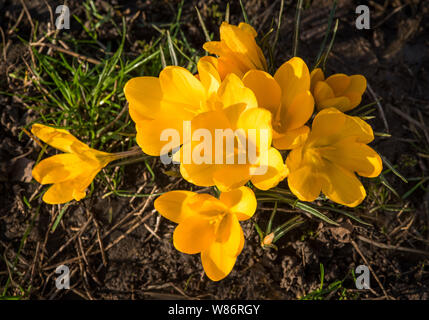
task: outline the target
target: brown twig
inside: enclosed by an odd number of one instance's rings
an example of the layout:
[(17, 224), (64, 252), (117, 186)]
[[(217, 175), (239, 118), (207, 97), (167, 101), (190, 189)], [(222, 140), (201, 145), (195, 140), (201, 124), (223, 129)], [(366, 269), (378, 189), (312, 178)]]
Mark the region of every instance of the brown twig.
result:
[(421, 250), (410, 248), (399, 246), (390, 245), (374, 241), (374, 240), (369, 239), (359, 235), (358, 234), (357, 238), (362, 241), (383, 249), (393, 250), (411, 253), (429, 256), (429, 252)]
[(387, 293), (384, 287), (379, 279), (371, 266), (361, 251), (359, 247), (354, 240), (351, 240), (351, 243), (355, 249), (361, 257), (366, 265), (370, 270), (380, 287), (383, 292), (384, 296), (388, 299), (392, 299)]
[(53, 50), (61, 52), (77, 58), (80, 59), (81, 59), (96, 65), (101, 64), (101, 63), (99, 60), (85, 56), (69, 50), (61, 48), (61, 47), (55, 45), (43, 43), (34, 42), (36, 43), (31, 43), (30, 46), (45, 46), (53, 49)]

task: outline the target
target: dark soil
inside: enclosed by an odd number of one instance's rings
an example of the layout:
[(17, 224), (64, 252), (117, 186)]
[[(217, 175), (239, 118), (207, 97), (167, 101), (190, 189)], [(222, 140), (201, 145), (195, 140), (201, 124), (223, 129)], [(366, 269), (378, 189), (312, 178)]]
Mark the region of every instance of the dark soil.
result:
[[(31, 170), (40, 149), (20, 130), (36, 116), (19, 98), (0, 94), (0, 257), (0, 287), (5, 285), (11, 271), (5, 261), (13, 262), (19, 250), (19, 256), (8, 294), (20, 295), (19, 285), (27, 292), (25, 296), (34, 299), (164, 299), (172, 298), (255, 299), (296, 299), (316, 289), (320, 286), (320, 264), (324, 265), (326, 285), (345, 278), (343, 285), (347, 298), (370, 299), (429, 299), (429, 191), (420, 188), (403, 201), (390, 192), (384, 202), (408, 209), (400, 212), (378, 209), (374, 196), (369, 196), (362, 209), (353, 213), (373, 225), (367, 226), (334, 213), (328, 213), (341, 227), (334, 227), (313, 218), (278, 242), (279, 250), (263, 250), (252, 222), (242, 223), (247, 242), (231, 274), (220, 282), (212, 282), (204, 275), (199, 256), (182, 254), (173, 248), (171, 239), (175, 225), (159, 216), (153, 209), (153, 198), (101, 198), (102, 192), (95, 192), (91, 198), (70, 205), (55, 232), (50, 230), (59, 212), (58, 207), (42, 204), (39, 211), (35, 209), (42, 200), (33, 198), (41, 187), (31, 179)], [(428, 176), (429, 124), (429, 1), (420, 0), (368, 1), (371, 12), (371, 30), (357, 30), (355, 26), (355, 8), (361, 1), (340, 0), (336, 16), (340, 21), (335, 43), (328, 64), (328, 73), (364, 74), (376, 97), (381, 97), (382, 114), (378, 108), (370, 122), (376, 132), (389, 132), (391, 137), (377, 137), (372, 146), (393, 164), (407, 178)], [(17, 37), (28, 39), (31, 28), (25, 13), (20, 21), (18, 31), (8, 33), (23, 11), (19, 0), (0, 0), (0, 21), (3, 37), (0, 65), (0, 92), (29, 92), (7, 75), (31, 59), (27, 48)], [(126, 50), (131, 53), (137, 49), (135, 41), (152, 37), (153, 29), (147, 25), (151, 22), (172, 22), (176, 1), (140, 1), (109, 1), (128, 19), (142, 11), (129, 30)], [(313, 1), (311, 7), (303, 11), (300, 39), (299, 55), (312, 66), (325, 33), (331, 1)], [(218, 38), (218, 27), (221, 20), (213, 17), (213, 5), (218, 4), (220, 13), (225, 10), (226, 1), (186, 1), (182, 16), (183, 30), (198, 49), (205, 41), (193, 6), (198, 6), (210, 31)], [(122, 189), (147, 193), (188, 186), (184, 181), (162, 174), (161, 165), (156, 166), (156, 181), (152, 183), (144, 165), (126, 166)], [(248, 15), (261, 34), (268, 32), (272, 20), (276, 21), (281, 1), (263, 1), (245, 0)], [(285, 13), (275, 58), (278, 66), (291, 56), (292, 35), (294, 27), (295, 1), (286, 1)], [(368, 264), (372, 267), (371, 290), (357, 290), (350, 274), (360, 264)], [(49, 11), (45, 1), (26, 1), (32, 21), (39, 21), (41, 31), (49, 19)], [(71, 290), (57, 290), (55, 286), (55, 268), (64, 263), (72, 271)], [(402, 196), (416, 181), (406, 183), (391, 173), (385, 175), (390, 185)], [(255, 219), (264, 226), (271, 204), (261, 204)], [(242, 20), (238, 1), (231, 1), (231, 22), (236, 23)], [(100, 35), (99, 42), (112, 40), (118, 35), (107, 28)], [(83, 15), (79, 1), (68, 1), (72, 13)], [(336, 291), (323, 297), (338, 300), (341, 291)], [(370, 103), (376, 98), (367, 91), (363, 103)], [(96, 5), (101, 11), (108, 6), (107, 2), (96, 0)], [(21, 241), (27, 229), (31, 231), (20, 251)], [(382, 197), (380, 189), (367, 193)], [(24, 197), (31, 202), (31, 210), (25, 202)], [(277, 224), (285, 218), (279, 214)], [(47, 1), (55, 9), (55, 1)]]

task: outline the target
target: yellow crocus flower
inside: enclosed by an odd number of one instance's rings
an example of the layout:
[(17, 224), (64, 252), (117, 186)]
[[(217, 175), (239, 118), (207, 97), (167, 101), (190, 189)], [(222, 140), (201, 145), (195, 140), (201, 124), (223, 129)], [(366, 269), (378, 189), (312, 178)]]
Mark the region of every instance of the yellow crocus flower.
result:
[[(258, 189), (267, 190), (275, 186), (287, 176), (288, 171), (279, 151), (271, 146), (272, 136), (271, 115), (269, 111), (258, 107), (255, 95), (250, 89), (245, 87), (242, 81), (234, 74), (229, 74), (222, 83), (214, 97), (216, 108), (198, 115), (191, 121), (191, 136), (203, 129), (207, 134), (208, 138), (204, 137), (203, 142), (187, 139), (176, 156), (176, 161), (180, 162), (180, 171), (184, 179), (198, 186), (216, 186), (222, 191), (228, 191), (244, 185), (250, 180)], [(244, 134), (240, 139), (234, 138), (234, 150), (227, 151), (227, 142), (216, 138), (218, 130), (233, 132), (243, 130)], [(250, 159), (251, 145), (255, 150), (255, 159)], [(209, 142), (210, 150), (201, 149), (201, 145)], [(196, 154), (204, 158), (199, 164), (195, 159)], [(187, 150), (192, 157), (185, 162)], [(239, 156), (243, 154), (245, 159), (240, 163)], [(244, 145), (246, 149), (239, 149)], [(251, 135), (252, 130), (256, 135)]]
[(218, 56), (217, 68), (222, 79), (229, 73), (233, 73), (241, 78), (247, 71), (254, 69), (263, 70), (267, 71), (267, 63), (265, 58), (261, 49), (257, 44), (255, 40), (257, 33), (253, 27), (248, 24), (242, 22), (237, 27), (226, 22), (222, 22), (220, 29), (220, 41), (214, 41), (206, 42), (203, 46), (204, 49), (210, 53)]
[(365, 76), (359, 75), (353, 75), (349, 76), (341, 73), (332, 75), (325, 79), (322, 69), (316, 68), (311, 73), (311, 91), (314, 97), (318, 111), (319, 110), (332, 107), (344, 112), (351, 110), (360, 104), (362, 96), (366, 89), (367, 84)]
[(78, 201), (85, 197), (87, 188), (100, 170), (110, 162), (118, 158), (116, 155), (95, 150), (80, 141), (67, 131), (62, 129), (58, 129), (40, 124), (33, 124), (31, 131), (34, 135), (49, 145), (66, 153), (55, 155), (43, 160), (34, 167), (32, 171), (33, 178), (41, 184), (53, 184), (43, 195), (43, 201), (49, 204), (60, 204), (68, 202), (74, 199)]
[(280, 150), (292, 149), (301, 143), (308, 136), (309, 129), (305, 124), (310, 118), (314, 109), (314, 100), (310, 91), (310, 74), (307, 66), (303, 60), (298, 57), (294, 57), (279, 67), (273, 77), (269, 74), (263, 71), (257, 70), (252, 70), (246, 73), (243, 78), (243, 83), (254, 92), (257, 98), (259, 107), (264, 108), (270, 111), (272, 115), (273, 139), (273, 146)]
[(328, 108), (319, 112), (313, 120), (311, 132), (304, 144), (289, 153), (286, 162), (290, 171), (288, 178), (289, 189), (302, 201), (314, 201), (322, 191), (330, 200), (350, 207), (354, 207), (361, 203), (366, 196), (366, 192), (362, 184), (354, 173), (366, 177), (376, 177), (382, 172), (382, 162), (380, 156), (371, 148), (367, 144), (371, 142), (374, 138), (371, 126), (359, 118), (346, 115), (334, 108)]
[(244, 236), (239, 221), (243, 221), (252, 217), (257, 207), (256, 199), (252, 190), (246, 187), (242, 187), (228, 192), (222, 193), (218, 199), (208, 194), (200, 194), (190, 191), (180, 190), (167, 192), (156, 199), (154, 203), (155, 209), (164, 217), (178, 224), (173, 235), (173, 244), (178, 251), (188, 254), (195, 254), (200, 253), (203, 267), (208, 277), (214, 281), (218, 281), (226, 277), (232, 270), (237, 258), (244, 246)]

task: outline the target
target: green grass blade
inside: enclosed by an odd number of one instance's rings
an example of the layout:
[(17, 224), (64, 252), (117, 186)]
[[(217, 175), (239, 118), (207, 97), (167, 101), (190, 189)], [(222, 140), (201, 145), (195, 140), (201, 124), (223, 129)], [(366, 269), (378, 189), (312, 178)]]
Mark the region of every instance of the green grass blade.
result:
[(299, 37), (300, 22), (301, 18), (302, 6), (303, 0), (298, 0), (295, 16), (295, 25), (293, 41), (293, 55), (294, 57), (298, 55)]
[(323, 53), (324, 52), (327, 41), (329, 34), (331, 31), (332, 24), (336, 9), (337, 5), (337, 0), (334, 0), (332, 8), (331, 8), (329, 16), (328, 21), (327, 31), (326, 32), (320, 48), (313, 67), (312, 69), (314, 70), (320, 64)]

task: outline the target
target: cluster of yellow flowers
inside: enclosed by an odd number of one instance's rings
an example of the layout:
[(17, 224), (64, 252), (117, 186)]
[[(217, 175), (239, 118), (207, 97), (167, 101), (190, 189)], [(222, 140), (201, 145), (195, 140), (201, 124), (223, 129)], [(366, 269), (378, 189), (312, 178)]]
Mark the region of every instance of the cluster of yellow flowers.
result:
[[(251, 218), (255, 211), (257, 204), (253, 190), (245, 186), (250, 181), (253, 186), (262, 190), (269, 190), (286, 178), (291, 191), (302, 201), (315, 201), (321, 193), (334, 202), (352, 207), (361, 203), (367, 194), (356, 174), (366, 177), (377, 177), (382, 169), (382, 162), (379, 155), (367, 145), (374, 139), (372, 128), (361, 118), (343, 113), (359, 105), (366, 86), (366, 79), (360, 75), (333, 74), (327, 78), (319, 67), (310, 73), (305, 61), (296, 56), (281, 65), (273, 76), (267, 72), (267, 62), (255, 39), (257, 34), (253, 27), (245, 23), (235, 26), (225, 22), (220, 26), (220, 41), (211, 41), (204, 44), (204, 49), (215, 56), (206, 56), (199, 59), (196, 75), (179, 66), (166, 66), (157, 77), (137, 77), (128, 81), (124, 89), (131, 117), (136, 124), (137, 143), (147, 155), (158, 156), (174, 153), (173, 160), (180, 161), (180, 172), (183, 178), (198, 186), (216, 186), (221, 192), (219, 199), (210, 195), (181, 190), (167, 192), (156, 199), (154, 206), (162, 216), (178, 224), (173, 237), (173, 244), (179, 251), (190, 254), (201, 253), (202, 264), (208, 277), (215, 281), (222, 279), (230, 273), (244, 245), (244, 237), (239, 222)], [(35, 124), (31, 131), (42, 140), (65, 153), (43, 160), (33, 170), (34, 179), (43, 184), (54, 184), (44, 195), (43, 200), (48, 203), (63, 203), (73, 199), (80, 200), (97, 172), (118, 156), (94, 150), (80, 142), (66, 131)], [(210, 143), (210, 150), (202, 149), (200, 142), (193, 139), (195, 133), (200, 138), (215, 137), (218, 129), (245, 132), (240, 136), (235, 136), (233, 149), (228, 149), (223, 140)], [(251, 160), (249, 154), (241, 158), (240, 143), (255, 147), (255, 158)], [(172, 129), (179, 133), (179, 138), (168, 141), (163, 133)], [(185, 162), (186, 152), (200, 156)], [(285, 162), (279, 150), (289, 150)], [(206, 130), (207, 136), (196, 133)], [(189, 123), (189, 132), (185, 128), (184, 123)], [(265, 142), (261, 132), (267, 132)], [(221, 156), (216, 155), (221, 144)], [(308, 123), (316, 112), (310, 127)], [(257, 171), (264, 166), (266, 171)]]

